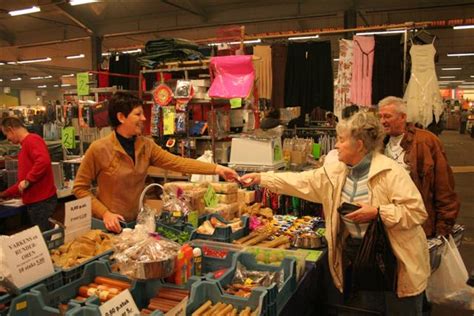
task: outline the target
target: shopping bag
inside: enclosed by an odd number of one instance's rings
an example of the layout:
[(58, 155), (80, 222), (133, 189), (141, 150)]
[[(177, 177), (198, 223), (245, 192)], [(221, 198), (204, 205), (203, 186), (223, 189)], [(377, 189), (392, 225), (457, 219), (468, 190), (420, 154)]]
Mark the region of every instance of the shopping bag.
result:
[(250, 94), (255, 78), (255, 73), (251, 55), (241, 55), (237, 56), (224, 56), (212, 57), (210, 63), (210, 68), (211, 77), (213, 78), (212, 83), (208, 91), (208, 96), (216, 98), (245, 98)]
[(109, 126), (108, 104), (108, 102), (107, 101), (96, 104), (92, 107), (94, 123), (96, 127), (100, 128), (104, 127)]
[[(210, 182), (218, 182), (219, 180), (219, 176), (217, 175), (211, 175), (193, 174), (191, 177), (190, 181), (193, 182), (197, 183)], [(213, 158), (212, 151), (206, 150), (203, 155), (197, 158), (196, 160), (209, 163), (213, 163)]]
[(363, 290), (366, 291), (389, 291), (396, 292), (397, 280), (397, 261), (392, 249), (382, 221), (379, 214), (376, 219), (371, 222), (365, 234), (362, 242), (353, 264), (352, 281), (352, 290), (357, 291)]
[(438, 304), (444, 304), (472, 310), (474, 310), (474, 289), (466, 284), (469, 277), (468, 273), (461, 256), (452, 236), (450, 235), (448, 240), (442, 236), (444, 242), (442, 246), (441, 260), (438, 268), (433, 272), (428, 281), (426, 292), (427, 297), (430, 302)]

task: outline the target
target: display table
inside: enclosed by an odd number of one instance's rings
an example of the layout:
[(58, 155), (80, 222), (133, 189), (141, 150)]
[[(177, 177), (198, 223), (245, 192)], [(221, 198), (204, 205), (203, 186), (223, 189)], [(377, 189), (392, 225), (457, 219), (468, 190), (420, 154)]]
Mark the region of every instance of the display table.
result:
[(22, 204), (20, 205), (16, 204), (14, 205), (0, 205), (0, 218), (5, 218), (10, 217), (14, 215), (19, 214), (26, 210), (26, 206)]

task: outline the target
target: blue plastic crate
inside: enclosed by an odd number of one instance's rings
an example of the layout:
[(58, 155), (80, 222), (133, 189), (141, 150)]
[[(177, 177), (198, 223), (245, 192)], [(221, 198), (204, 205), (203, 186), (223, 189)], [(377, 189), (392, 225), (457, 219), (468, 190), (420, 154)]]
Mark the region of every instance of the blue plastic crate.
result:
[[(109, 232), (105, 226), (105, 225), (102, 220), (94, 217), (92, 217), (91, 222), (91, 229), (97, 229), (101, 230), (105, 232)], [(135, 227), (136, 223), (136, 221), (127, 222), (119, 221), (121, 227), (124, 228), (129, 228), (133, 229)]]
[(64, 244), (64, 239), (65, 235), (64, 228), (60, 227), (59, 227), (43, 232), (42, 234), (47, 246), (48, 250), (51, 250), (57, 248), (63, 244)]
[[(31, 291), (20, 295), (14, 298), (11, 303), (10, 316), (16, 316), (33, 315), (31, 316), (55, 315), (59, 314), (58, 306), (62, 303), (67, 303), (72, 299), (77, 296), (78, 290), (80, 286), (92, 283), (96, 276), (103, 276), (130, 282), (130, 280), (123, 275), (112, 273), (109, 267), (105, 262), (97, 261), (87, 264), (80, 278), (59, 288), (52, 290), (48, 290), (44, 284), (40, 284), (32, 288)], [(84, 305), (80, 302), (74, 301), (75, 305)], [(134, 282), (131, 282), (132, 285), (131, 290), (133, 292)], [(93, 301), (94, 297), (88, 300), (88, 302)]]
[(219, 302), (231, 304), (240, 311), (248, 306), (253, 311), (259, 307), (261, 311), (260, 315), (267, 315), (266, 310), (265, 296), (267, 295), (267, 290), (261, 287), (253, 289), (249, 298), (245, 298), (226, 294), (219, 283), (214, 280), (206, 280), (194, 284), (191, 289), (191, 294), (187, 306), (186, 315), (190, 315), (209, 299), (214, 304)]
[[(215, 232), (211, 235), (201, 234), (196, 231), (193, 232), (191, 236), (191, 240), (197, 239), (212, 240), (221, 242), (225, 242), (229, 243), (233, 241), (241, 238), (249, 234), (249, 219), (247, 216), (243, 216), (240, 218), (243, 223), (243, 228), (233, 232), (230, 227), (216, 227)], [(230, 223), (225, 220), (218, 214), (210, 214), (200, 218), (200, 223), (206, 220), (208, 220), (214, 217), (220, 221), (224, 223)]]
[[(267, 306), (270, 306), (276, 302), (278, 315), (296, 290), (297, 285), (296, 278), (296, 258), (284, 258), (279, 266), (270, 265), (257, 263), (255, 256), (252, 254), (242, 252), (235, 255), (233, 264), (231, 269), (224, 273), (221, 277), (217, 279), (221, 286), (224, 287), (232, 282), (237, 268), (237, 262), (239, 262), (249, 270), (260, 271), (268, 271), (275, 272), (283, 269), (284, 273), (284, 279), (282, 287), (279, 290), (276, 284), (267, 288), (268, 293)], [(277, 314), (268, 314), (272, 316)]]
[[(179, 226), (181, 228), (177, 228), (173, 226), (169, 226), (160, 222), (156, 222), (156, 231), (161, 234), (165, 237), (181, 244), (188, 242), (195, 228), (190, 225)], [(163, 230), (168, 231), (172, 233), (177, 236), (179, 236), (183, 234), (187, 234), (188, 238), (182, 240), (175, 240), (167, 236), (166, 233), (162, 233)]]
[(81, 278), (86, 265), (91, 262), (95, 261), (103, 257), (107, 257), (111, 255), (113, 252), (113, 250), (109, 250), (97, 255), (92, 257), (83, 262), (82, 263), (70, 268), (59, 268), (61, 271), (64, 283), (65, 284), (69, 284), (69, 283), (78, 279)]

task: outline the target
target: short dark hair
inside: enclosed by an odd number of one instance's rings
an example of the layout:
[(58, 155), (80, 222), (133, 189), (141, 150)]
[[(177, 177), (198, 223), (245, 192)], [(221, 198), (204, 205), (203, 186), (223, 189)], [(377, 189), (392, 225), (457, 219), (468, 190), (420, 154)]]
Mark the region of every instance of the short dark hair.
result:
[(127, 117), (133, 109), (143, 104), (142, 100), (130, 93), (126, 92), (116, 92), (111, 98), (108, 102), (108, 112), (109, 116), (110, 124), (115, 128), (121, 124), (116, 115), (121, 112)]
[(20, 118), (13, 116), (8, 116), (10, 117), (3, 118), (1, 122), (1, 126), (4, 128), (25, 128), (25, 126), (23, 122)]

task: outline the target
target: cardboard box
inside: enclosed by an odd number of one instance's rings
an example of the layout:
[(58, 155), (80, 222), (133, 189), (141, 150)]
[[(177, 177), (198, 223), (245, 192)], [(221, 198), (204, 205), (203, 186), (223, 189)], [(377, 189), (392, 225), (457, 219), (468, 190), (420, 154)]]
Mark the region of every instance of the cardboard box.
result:
[(229, 194), (216, 194), (218, 199), (218, 202), (224, 204), (236, 203), (238, 198), (237, 193), (231, 193)]

